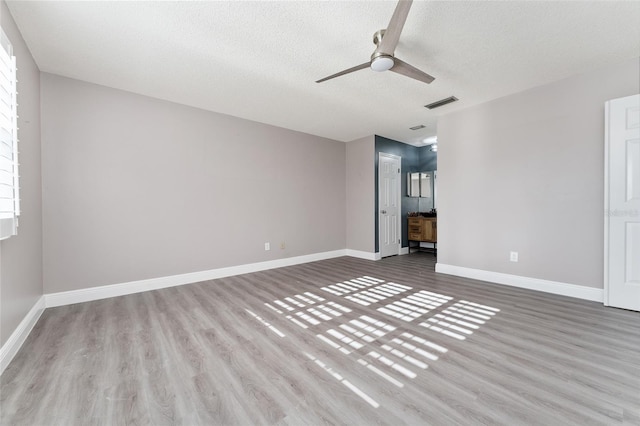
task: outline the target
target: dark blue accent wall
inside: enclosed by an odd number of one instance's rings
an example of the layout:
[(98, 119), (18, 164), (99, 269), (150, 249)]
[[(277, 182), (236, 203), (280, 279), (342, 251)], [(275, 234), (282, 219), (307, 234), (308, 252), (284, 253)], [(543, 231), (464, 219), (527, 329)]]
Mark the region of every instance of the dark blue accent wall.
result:
[(401, 157), (401, 247), (408, 247), (407, 221), (407, 213), (418, 210), (418, 198), (407, 197), (407, 173), (413, 172), (437, 170), (437, 153), (433, 152), (427, 147), (417, 147), (376, 135), (375, 138), (375, 173), (375, 215), (375, 251), (379, 252), (379, 220), (378, 213), (379, 209), (378, 170), (378, 157), (380, 152), (396, 155)]
[(429, 146), (418, 148), (419, 156), (419, 171), (425, 172), (426, 171), (432, 171), (437, 170), (437, 152), (432, 152)]

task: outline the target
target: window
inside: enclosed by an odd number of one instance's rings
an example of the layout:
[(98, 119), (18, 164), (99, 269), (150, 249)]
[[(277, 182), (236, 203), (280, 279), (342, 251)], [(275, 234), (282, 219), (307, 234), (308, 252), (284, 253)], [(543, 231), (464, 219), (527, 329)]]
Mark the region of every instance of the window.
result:
[(0, 28), (0, 157), (0, 240), (16, 234), (20, 209), (19, 203), (17, 131), (17, 122), (16, 59), (13, 55), (13, 48), (5, 33)]

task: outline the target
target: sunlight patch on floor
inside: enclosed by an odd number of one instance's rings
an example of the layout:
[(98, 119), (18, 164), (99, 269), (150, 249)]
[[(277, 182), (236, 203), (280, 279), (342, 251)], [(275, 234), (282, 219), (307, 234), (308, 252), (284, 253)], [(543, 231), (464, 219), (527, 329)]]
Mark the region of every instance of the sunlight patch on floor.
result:
[(286, 337), (284, 336), (286, 335), (276, 328), (259, 316), (251, 311), (247, 309), (244, 310), (247, 312), (257, 320), (269, 329), (281, 337)]
[(378, 302), (397, 295), (412, 288), (410, 287), (401, 285), (389, 282), (389, 283), (382, 284), (364, 291), (357, 292), (351, 295), (343, 296), (347, 299), (365, 306)]
[(351, 309), (332, 301), (327, 301), (323, 298), (310, 292), (305, 292), (303, 295), (299, 294), (292, 297), (286, 297), (281, 300), (274, 300), (272, 304), (265, 302), (264, 305), (279, 314), (283, 314), (283, 309), (287, 312), (286, 318), (305, 330), (309, 325), (313, 326), (321, 324), (321, 321), (328, 321), (336, 317), (339, 317), (345, 313), (351, 312)]
[(410, 322), (431, 311), (449, 302), (453, 298), (448, 296), (422, 290), (418, 292), (380, 308), (377, 309), (378, 311), (402, 320)]
[[(350, 354), (354, 350), (361, 349), (366, 343), (370, 343), (389, 332), (395, 330), (395, 327), (367, 316), (363, 315), (356, 319), (352, 320), (347, 324), (342, 324), (338, 327), (342, 330), (330, 329), (326, 332), (329, 336), (318, 334), (316, 336), (323, 341), (346, 355)], [(341, 343), (336, 343), (336, 340)]]
[(441, 312), (427, 319), (427, 321), (418, 325), (460, 340), (464, 340), (483, 324), (499, 312), (499, 309), (462, 300), (448, 307)]
[(326, 291), (335, 295), (341, 296), (347, 294), (384, 282), (384, 280), (367, 276), (362, 276), (364, 277), (357, 278), (334, 284), (325, 287), (321, 287), (322, 290)]
[(305, 352), (305, 356), (306, 356), (325, 371), (357, 395), (368, 403), (375, 408), (379, 408), (379, 404), (376, 401), (350, 382), (332, 368), (323, 362), (311, 355)]
[[(453, 297), (425, 290), (407, 294), (413, 287), (368, 276), (363, 276), (334, 284), (321, 288), (329, 298), (339, 298), (360, 305), (356, 311), (335, 301), (326, 299), (310, 292), (288, 296), (263, 305), (303, 329), (309, 329), (318, 339), (331, 348), (354, 360), (367, 371), (399, 388), (404, 387), (407, 379), (415, 379), (421, 370), (425, 370), (450, 350), (427, 339), (427, 333), (434, 332), (463, 342), (498, 313), (499, 309), (465, 300), (456, 301)], [(374, 407), (379, 407), (378, 403), (317, 358), (305, 353), (316, 364)], [(379, 319), (380, 314), (407, 323), (420, 319), (418, 326), (426, 333), (414, 334)], [(259, 316), (247, 310), (253, 316), (264, 325), (283, 337), (284, 335)], [(366, 307), (388, 299), (392, 301), (376, 309)], [(330, 327), (325, 326), (331, 321), (337, 321), (336, 326)], [(357, 315), (366, 309), (369, 315)]]

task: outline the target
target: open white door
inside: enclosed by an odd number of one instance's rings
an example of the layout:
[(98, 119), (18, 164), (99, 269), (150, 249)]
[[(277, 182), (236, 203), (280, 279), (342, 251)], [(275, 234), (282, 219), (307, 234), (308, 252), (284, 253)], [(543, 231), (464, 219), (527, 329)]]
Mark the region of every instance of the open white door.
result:
[(608, 101), (605, 106), (605, 262), (604, 305), (640, 311), (640, 94)]
[(379, 185), (378, 193), (379, 195), (379, 247), (380, 257), (386, 257), (400, 254), (400, 231), (401, 227), (400, 218), (400, 198), (401, 186), (400, 177), (401, 157), (390, 154), (383, 153), (379, 153), (378, 171), (379, 175), (378, 179)]

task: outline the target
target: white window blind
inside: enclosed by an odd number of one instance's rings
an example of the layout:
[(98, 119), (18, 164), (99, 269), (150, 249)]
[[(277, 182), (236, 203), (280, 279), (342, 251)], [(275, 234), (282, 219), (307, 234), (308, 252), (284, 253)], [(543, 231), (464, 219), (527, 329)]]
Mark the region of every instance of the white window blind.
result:
[(16, 61), (11, 44), (4, 32), (0, 29), (0, 156), (0, 239), (4, 239), (16, 234), (18, 218), (20, 213), (18, 176), (17, 121)]

